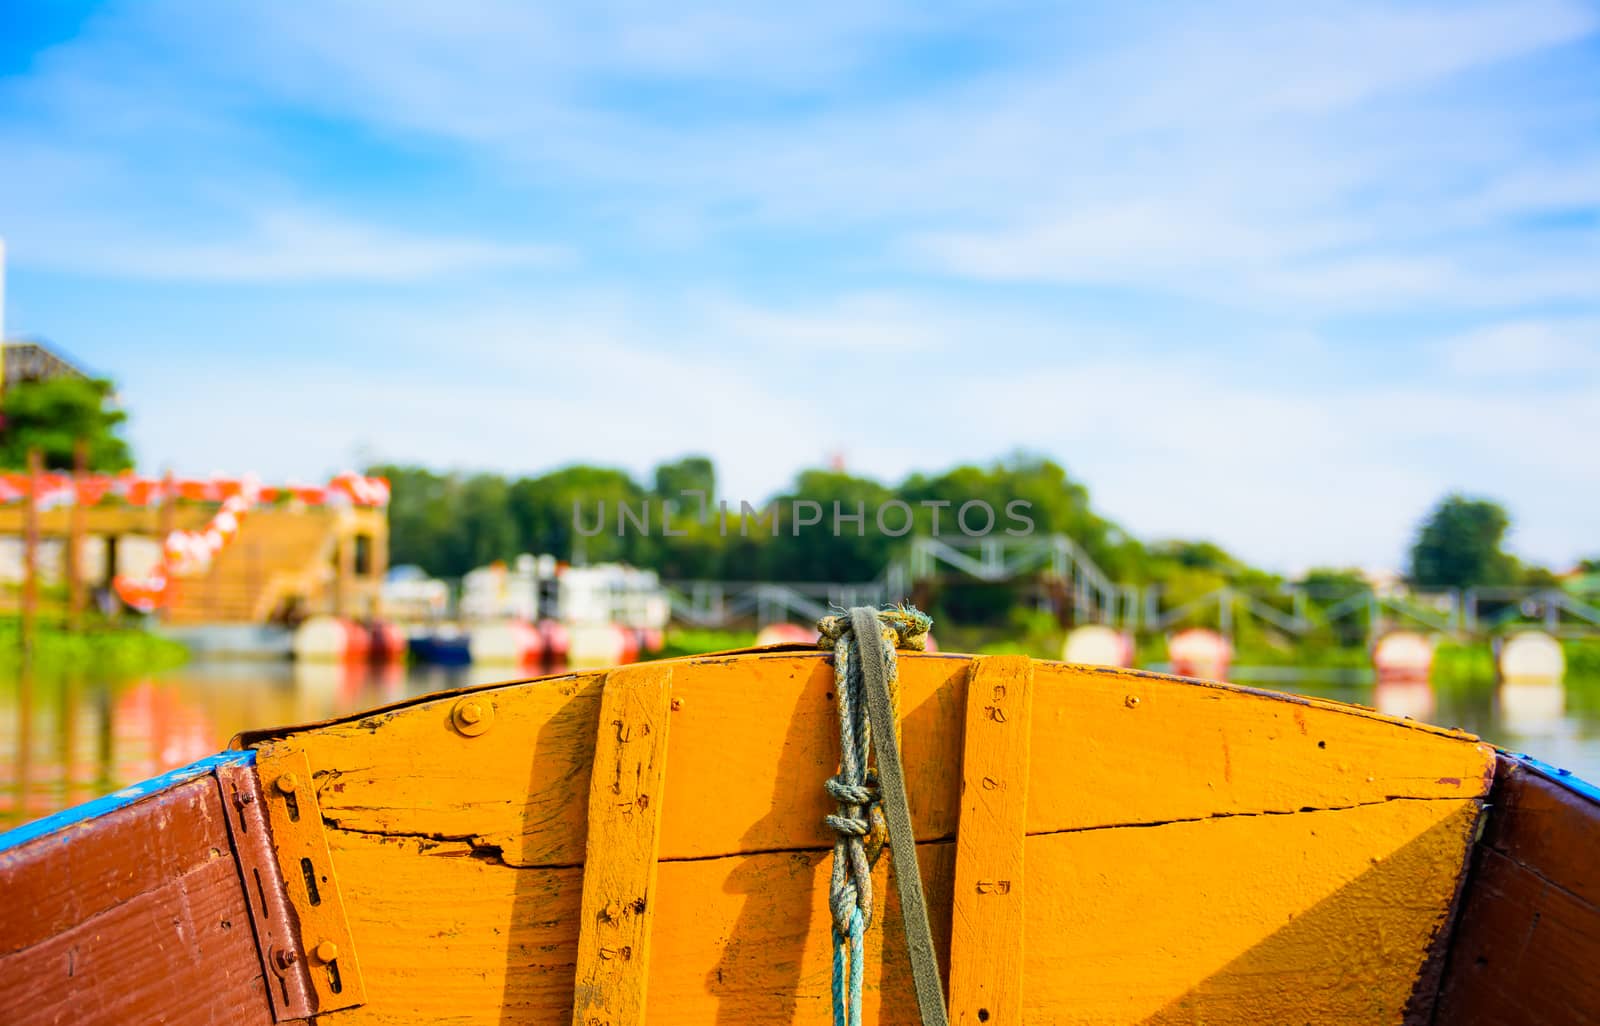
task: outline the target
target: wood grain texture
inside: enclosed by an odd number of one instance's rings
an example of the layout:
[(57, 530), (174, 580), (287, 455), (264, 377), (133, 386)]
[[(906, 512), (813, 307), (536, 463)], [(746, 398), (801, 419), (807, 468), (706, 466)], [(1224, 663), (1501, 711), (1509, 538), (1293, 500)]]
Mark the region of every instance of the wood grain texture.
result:
[(1033, 673), (1032, 661), (1025, 656), (996, 656), (974, 660), (967, 691), (962, 764), (961, 805), (956, 847), (950, 941), (949, 1014), (951, 1023), (1015, 1026), (1023, 1020), (1024, 852), (1029, 780)]
[(273, 1016), (215, 780), (205, 775), (71, 829), (69, 844), (53, 835), (9, 851), (0, 862), (0, 884), (6, 952), (0, 959), (0, 1020), (9, 1026), (167, 1023), (206, 1026), (271, 1024)]
[[(1024, 1023), (1191, 1023), (1196, 1022), (1397, 1023), (1467, 852), (1480, 804), (1472, 800), (1396, 801), (1350, 809), (1267, 816), (1236, 816), (1137, 828), (1114, 828), (1028, 837)], [(368, 981), (369, 1003), (326, 1018), (336, 1023), (565, 1023), (571, 1020), (583, 877), (581, 868), (516, 869), (479, 856), (464, 842), (331, 833)], [(774, 852), (659, 864), (647, 1021), (659, 1024), (829, 1024), (828, 853)], [(885, 859), (874, 876), (884, 913), (866, 938), (865, 1022), (915, 1024), (916, 1003), (905, 955), (895, 888)], [(956, 845), (935, 841), (918, 847), (936, 939), (949, 936)]]
[(39, 943), (214, 860), (229, 856), (228, 834), (214, 780), (207, 775), (137, 803), (138, 813), (105, 815), (0, 854), (0, 892), (18, 899), (7, 901), (0, 919), (0, 954), (8, 954)]
[(671, 709), (672, 667), (654, 664), (611, 671), (604, 680), (588, 807), (588, 823), (572, 1019), (574, 1026), (640, 1026), (644, 1022), (650, 961), (651, 925), (655, 916), (657, 861)]
[(1439, 998), (1437, 1024), (1545, 1026), (1600, 1023), (1600, 881), (1595, 872), (1600, 845), (1600, 806), (1520, 766), (1513, 760), (1502, 758), (1502, 774), (1493, 793), (1493, 808), (1475, 859)]
[[(1492, 751), (1455, 735), (1328, 703), (1132, 672), (1036, 663), (1032, 750), (1075, 753), (1075, 758), (1035, 760), (1030, 772), (1029, 833), (1244, 813), (1344, 807), (1396, 797), (1474, 797), (1487, 793)], [(328, 780), (320, 793), (323, 815), (348, 830), (464, 838), (515, 865), (572, 865), (582, 860), (587, 810), (572, 794), (586, 795), (599, 715), (600, 674), (494, 687), (495, 726), (481, 737), (464, 738), (449, 727), (451, 695), (295, 733), (292, 740)], [(823, 654), (783, 652), (675, 661), (675, 693), (686, 707), (673, 717), (675, 738), (661, 827), (661, 857), (672, 859), (830, 845), (822, 817), (832, 808), (820, 782), (834, 772), (837, 759), (831, 667)], [(919, 841), (953, 837), (957, 827), (966, 657), (905, 653), (900, 660), (902, 747)], [(706, 781), (737, 781), (718, 790), (714, 814), (707, 815)], [(1093, 787), (1084, 786), (1083, 766), (1094, 766)]]

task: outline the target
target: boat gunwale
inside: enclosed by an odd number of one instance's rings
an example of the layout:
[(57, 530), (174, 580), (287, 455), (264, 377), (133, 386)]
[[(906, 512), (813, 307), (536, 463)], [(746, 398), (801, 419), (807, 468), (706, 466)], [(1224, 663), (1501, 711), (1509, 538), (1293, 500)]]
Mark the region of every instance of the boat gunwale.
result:
[(224, 749), (195, 761), (143, 780), (134, 782), (115, 791), (57, 811), (35, 820), (26, 822), (0, 833), (0, 861), (22, 846), (60, 833), (161, 794), (177, 786), (213, 773), (220, 767), (253, 765), (256, 758), (255, 750)]
[(1600, 807), (1600, 787), (1570, 771), (1543, 761), (1526, 753), (1515, 752), (1496, 746), (1498, 751), (1516, 766), (1532, 772), (1543, 779), (1595, 805)]
[[(1033, 658), (1034, 664), (1067, 668), (1104, 677), (1182, 684), (1351, 715), (1467, 742), (1482, 743), (1482, 738), (1460, 728), (1451, 728), (1384, 714), (1369, 706), (1227, 682), (1188, 677), (1148, 670)], [(384, 705), (322, 720), (240, 732), (228, 741), (228, 749), (243, 749), (306, 731), (331, 727), (394, 713), (432, 701), (534, 684), (552, 684), (603, 675), (620, 667), (600, 666), (547, 675), (492, 682), (418, 694)], [(737, 659), (814, 654), (819, 659), (831, 658), (831, 650), (803, 643), (787, 642), (648, 661), (676, 665), (718, 664)], [(940, 652), (910, 652), (912, 658), (969, 662), (983, 657), (976, 653)]]

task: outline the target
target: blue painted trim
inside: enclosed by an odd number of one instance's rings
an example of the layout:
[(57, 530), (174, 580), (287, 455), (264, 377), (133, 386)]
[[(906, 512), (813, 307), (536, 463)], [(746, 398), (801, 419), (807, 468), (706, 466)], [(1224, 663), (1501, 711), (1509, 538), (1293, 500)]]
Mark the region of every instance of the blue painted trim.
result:
[(1524, 753), (1508, 753), (1521, 764), (1549, 780), (1600, 805), (1600, 787), (1579, 777), (1568, 770), (1551, 765)]
[(217, 767), (254, 764), (255, 756), (254, 750), (221, 752), (147, 780), (129, 786), (111, 794), (53, 814), (0, 834), (0, 853), (106, 814), (178, 785), (213, 772)]

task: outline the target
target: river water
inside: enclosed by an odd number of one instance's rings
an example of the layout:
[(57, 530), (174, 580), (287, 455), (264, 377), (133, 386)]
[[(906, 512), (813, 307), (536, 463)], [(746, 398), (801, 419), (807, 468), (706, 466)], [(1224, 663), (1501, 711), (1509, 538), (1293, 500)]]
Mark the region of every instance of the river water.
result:
[[(429, 692), (511, 678), (506, 668), (358, 667), (250, 662), (246, 663), (194, 663), (170, 672), (115, 681), (62, 677), (0, 679), (0, 829), (94, 798), (222, 749), (236, 733), (246, 730), (323, 720)], [(1439, 688), (1427, 683), (1383, 684), (1291, 677), (1253, 684), (1371, 706), (1387, 713), (1467, 730), (1498, 744), (1570, 769), (1590, 781), (1600, 781), (1600, 680)], [(1243, 682), (1256, 675), (1241, 666), (1235, 676)]]

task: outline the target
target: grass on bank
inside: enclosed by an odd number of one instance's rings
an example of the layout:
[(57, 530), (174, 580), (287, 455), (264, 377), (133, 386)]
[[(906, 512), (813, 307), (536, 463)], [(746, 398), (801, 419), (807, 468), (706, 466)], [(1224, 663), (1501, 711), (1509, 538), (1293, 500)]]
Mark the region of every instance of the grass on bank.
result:
[[(177, 642), (157, 636), (137, 626), (114, 625), (96, 617), (89, 617), (80, 631), (72, 632), (60, 623), (46, 621), (38, 624), (35, 631), (32, 669), (42, 673), (74, 672), (106, 676), (120, 676), (158, 671), (182, 664), (188, 657), (187, 649)], [(20, 617), (0, 617), (0, 670), (13, 674), (20, 669), (24, 659)]]

